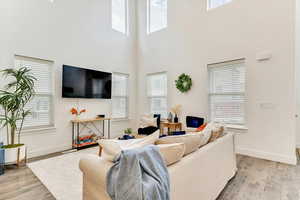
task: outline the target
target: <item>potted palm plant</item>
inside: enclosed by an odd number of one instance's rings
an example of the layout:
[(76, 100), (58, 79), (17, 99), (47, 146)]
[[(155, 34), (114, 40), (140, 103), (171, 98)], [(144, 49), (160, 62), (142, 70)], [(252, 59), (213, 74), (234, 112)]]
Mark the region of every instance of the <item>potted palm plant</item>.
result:
[(26, 106), (32, 99), (35, 94), (34, 86), (36, 78), (32, 74), (28, 68), (24, 67), (18, 69), (7, 69), (0, 71), (4, 77), (8, 79), (8, 83), (5, 85), (3, 90), (0, 90), (0, 105), (1, 109), (0, 118), (0, 123), (2, 127), (6, 128), (7, 136), (7, 144), (1, 147), (5, 150), (5, 163), (8, 164), (16, 163), (18, 164), (25, 159), (26, 155), (26, 149), (25, 145), (20, 142), (20, 137), (26, 116), (30, 115), (31, 111)]

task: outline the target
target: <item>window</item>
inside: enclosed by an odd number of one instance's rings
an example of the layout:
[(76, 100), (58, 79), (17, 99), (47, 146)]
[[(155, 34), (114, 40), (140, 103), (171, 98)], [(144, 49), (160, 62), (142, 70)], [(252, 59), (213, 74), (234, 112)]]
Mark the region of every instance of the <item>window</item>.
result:
[(149, 74), (147, 78), (147, 90), (149, 102), (150, 109), (149, 109), (151, 114), (161, 114), (162, 119), (163, 118), (167, 118), (167, 74), (165, 73), (158, 73), (154, 74)]
[(219, 7), (223, 5), (231, 2), (233, 0), (208, 0), (208, 9), (211, 9)]
[(167, 27), (167, 0), (148, 0), (147, 3), (147, 30), (148, 34), (158, 31)]
[(35, 90), (36, 94), (32, 101), (27, 104), (26, 108), (31, 110), (32, 114), (27, 117), (24, 122), (24, 129), (41, 128), (54, 126), (53, 117), (53, 87), (52, 76), (53, 78), (52, 70), (53, 62), (44, 60), (26, 57), (20, 56), (15, 56), (15, 65), (17, 68), (24, 67), (31, 69), (31, 72), (36, 79), (35, 86)]
[(245, 63), (243, 59), (234, 61), (221, 63), (217, 64), (213, 64), (208, 66), (209, 79), (209, 93), (210, 119), (213, 121), (225, 123), (230, 124), (245, 124), (245, 107), (244, 109), (245, 102)]
[(112, 0), (112, 29), (113, 29), (127, 35), (128, 33), (128, 0)]
[(112, 118), (119, 119), (124, 118), (128, 118), (128, 107), (129, 103), (128, 93), (128, 84), (129, 76), (128, 74), (114, 73), (113, 74), (113, 89), (112, 108)]

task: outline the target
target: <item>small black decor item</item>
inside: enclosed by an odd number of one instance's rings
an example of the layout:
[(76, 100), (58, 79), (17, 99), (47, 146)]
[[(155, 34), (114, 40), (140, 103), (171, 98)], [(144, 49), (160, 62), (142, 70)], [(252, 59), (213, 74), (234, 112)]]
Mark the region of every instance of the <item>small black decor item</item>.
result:
[(192, 85), (192, 80), (190, 76), (186, 74), (184, 74), (184, 73), (180, 75), (176, 81), (175, 79), (176, 87), (180, 92), (185, 93), (189, 91), (191, 89)]
[(178, 123), (179, 120), (177, 114), (175, 114), (174, 121), (174, 123)]

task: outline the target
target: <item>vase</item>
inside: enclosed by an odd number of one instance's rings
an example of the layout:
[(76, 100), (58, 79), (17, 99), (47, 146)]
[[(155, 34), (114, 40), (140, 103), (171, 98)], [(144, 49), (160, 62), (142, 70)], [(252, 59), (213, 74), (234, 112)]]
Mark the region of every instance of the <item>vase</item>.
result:
[(176, 114), (174, 118), (174, 123), (178, 123), (179, 121), (177, 114)]
[(9, 148), (4, 148), (5, 152), (5, 164), (18, 164), (18, 165), (23, 161), (27, 162), (26, 161), (26, 146), (24, 144), (20, 144), (20, 145), (15, 147)]

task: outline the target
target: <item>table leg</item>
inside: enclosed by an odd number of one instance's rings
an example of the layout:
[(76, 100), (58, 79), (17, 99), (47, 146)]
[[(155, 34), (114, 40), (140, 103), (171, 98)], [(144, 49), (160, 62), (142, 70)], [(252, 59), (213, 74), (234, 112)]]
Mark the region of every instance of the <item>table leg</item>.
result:
[(108, 121), (108, 139), (110, 139), (110, 118)]
[(80, 142), (79, 137), (79, 133), (80, 129), (79, 131), (80, 127), (80, 123), (77, 123), (77, 145), (76, 146), (78, 147)]
[(99, 145), (99, 151), (98, 154), (100, 158), (102, 154), (103, 147)]
[(103, 137), (105, 137), (105, 120), (102, 121), (103, 128), (103, 132), (101, 133), (103, 133)]

